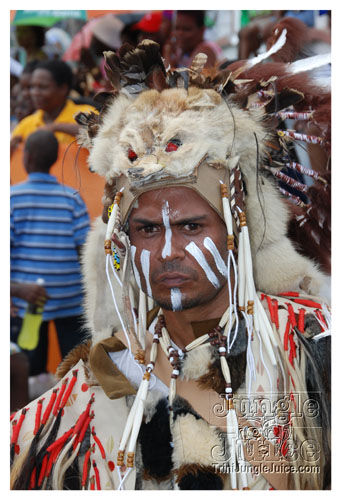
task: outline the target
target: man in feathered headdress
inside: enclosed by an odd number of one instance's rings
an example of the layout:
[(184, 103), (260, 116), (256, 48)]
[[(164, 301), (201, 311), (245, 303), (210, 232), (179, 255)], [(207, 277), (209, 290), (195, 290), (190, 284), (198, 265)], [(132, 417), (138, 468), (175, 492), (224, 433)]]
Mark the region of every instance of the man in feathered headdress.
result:
[[(305, 99), (303, 93), (285, 87), (277, 94), (269, 82), (240, 89), (236, 74), (227, 70), (215, 75), (204, 75), (205, 56), (198, 54), (189, 70), (166, 71), (155, 42), (144, 41), (134, 50), (123, 48), (118, 55), (106, 52), (107, 72), (114, 90), (100, 116), (80, 114), (77, 121), (84, 127), (79, 142), (90, 149), (89, 168), (106, 178), (104, 223), (98, 219), (88, 240), (83, 262), (88, 327), (93, 337), (70, 353), (58, 370), (60, 384), (12, 418), (12, 489), (319, 489), (328, 487), (329, 454), (328, 357), (330, 310), (325, 300), (319, 296), (326, 278), (311, 261), (297, 252), (285, 233), (290, 212), (264, 167), (279, 150), (274, 130), (264, 118)], [(322, 363), (316, 349), (325, 357)]]

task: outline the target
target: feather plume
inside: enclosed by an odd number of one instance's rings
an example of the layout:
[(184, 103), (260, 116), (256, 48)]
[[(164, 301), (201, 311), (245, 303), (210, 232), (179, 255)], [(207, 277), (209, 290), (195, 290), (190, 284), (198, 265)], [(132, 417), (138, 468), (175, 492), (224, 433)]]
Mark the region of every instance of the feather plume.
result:
[(274, 27), (272, 31), (272, 35), (266, 40), (266, 46), (268, 50), (273, 46), (283, 29), (287, 30), (286, 42), (282, 48), (272, 55), (272, 60), (275, 62), (282, 62), (289, 63), (298, 59), (301, 59), (304, 53), (304, 47), (310, 41), (309, 33), (309, 29), (305, 23), (298, 19), (290, 17), (285, 17), (278, 22)]
[(112, 86), (117, 90), (121, 90), (120, 73), (120, 60), (118, 56), (114, 52), (110, 51), (106, 51), (103, 53), (105, 60), (105, 70), (108, 78)]
[(296, 74), (302, 72), (310, 71), (331, 63), (331, 53), (323, 54), (303, 59), (290, 64), (288, 67), (288, 72), (292, 74)]
[(284, 45), (286, 41), (286, 36), (287, 30), (283, 29), (282, 33), (274, 45), (267, 51), (249, 60), (233, 74), (233, 78), (236, 78), (242, 72), (258, 64), (264, 60), (268, 58), (273, 54), (280, 50)]
[(304, 98), (304, 94), (296, 90), (292, 89), (285, 88), (279, 93), (270, 100), (265, 106), (265, 113), (273, 113), (286, 108), (299, 102)]
[(194, 58), (191, 65), (190, 70), (200, 74), (202, 71), (207, 61), (207, 55), (202, 53), (198, 53)]

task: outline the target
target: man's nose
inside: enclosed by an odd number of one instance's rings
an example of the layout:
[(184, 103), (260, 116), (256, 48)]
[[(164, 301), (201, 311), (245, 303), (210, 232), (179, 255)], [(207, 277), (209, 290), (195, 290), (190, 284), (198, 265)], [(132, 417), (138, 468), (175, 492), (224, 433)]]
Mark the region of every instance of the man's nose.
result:
[(185, 243), (182, 236), (175, 230), (171, 226), (165, 228), (164, 233), (164, 238), (161, 238), (160, 246), (159, 251), (159, 255), (161, 260), (171, 261), (177, 259), (183, 259), (185, 255)]

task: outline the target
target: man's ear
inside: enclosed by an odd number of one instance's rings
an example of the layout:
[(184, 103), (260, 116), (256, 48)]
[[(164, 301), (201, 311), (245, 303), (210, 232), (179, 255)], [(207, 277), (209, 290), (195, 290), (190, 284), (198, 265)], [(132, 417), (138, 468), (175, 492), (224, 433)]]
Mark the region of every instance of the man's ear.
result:
[(71, 88), (65, 83), (64, 83), (58, 87), (60, 88), (60, 89), (63, 94), (67, 97), (69, 95)]
[(32, 156), (30, 152), (25, 148), (24, 147), (23, 156), (23, 164), (25, 169), (27, 173), (30, 173), (30, 167), (32, 160)]

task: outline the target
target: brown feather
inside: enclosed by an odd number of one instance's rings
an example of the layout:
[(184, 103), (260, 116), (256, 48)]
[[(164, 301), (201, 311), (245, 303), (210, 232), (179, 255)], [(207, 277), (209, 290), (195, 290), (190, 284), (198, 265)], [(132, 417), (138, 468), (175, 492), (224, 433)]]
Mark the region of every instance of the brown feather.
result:
[(80, 359), (85, 363), (88, 361), (88, 357), (92, 343), (90, 339), (87, 342), (79, 344), (70, 351), (60, 364), (57, 369), (55, 375), (58, 379), (62, 379), (71, 368), (77, 364)]

